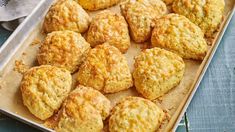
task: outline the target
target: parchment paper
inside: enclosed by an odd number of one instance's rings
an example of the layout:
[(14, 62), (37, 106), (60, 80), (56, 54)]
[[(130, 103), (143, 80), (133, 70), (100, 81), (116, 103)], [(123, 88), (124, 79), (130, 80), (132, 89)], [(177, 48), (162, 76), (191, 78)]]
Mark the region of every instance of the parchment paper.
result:
[[(35, 29), (25, 42), (22, 45), (15, 55), (11, 60), (4, 70), (0, 76), (0, 107), (6, 110), (10, 111), (28, 119), (34, 121), (38, 123), (44, 123), (39, 120), (31, 114), (23, 104), (21, 94), (19, 87), (20, 82), (23, 75), (13, 70), (15, 65), (15, 60), (21, 60), (27, 65), (31, 67), (38, 65), (36, 59), (36, 55), (38, 51), (39, 44), (31, 44), (37, 40), (42, 40), (46, 36), (41, 33), (41, 27), (42, 23), (41, 23), (35, 27)], [(184, 60), (186, 65), (186, 70), (183, 79), (179, 85), (170, 91), (162, 97), (153, 101), (163, 109), (167, 111), (170, 117), (176, 117), (181, 113), (179, 113), (186, 101), (186, 100), (193, 88), (192, 85), (199, 75), (198, 74), (202, 69), (198, 67), (203, 67), (207, 60), (204, 60), (204, 62), (188, 60)], [(149, 42), (141, 44), (137, 44), (132, 42), (131, 46), (125, 55), (128, 61), (130, 69), (133, 70), (133, 57), (137, 55), (143, 48), (148, 47)], [(140, 96), (136, 91), (134, 87), (114, 94), (105, 94), (111, 101), (113, 106), (123, 97), (132, 95), (136, 96)], [(225, 18), (226, 20), (226, 16), (233, 7), (234, 5), (234, 0), (226, 0)], [(176, 118), (170, 118), (169, 123), (166, 120), (160, 131), (166, 131), (165, 128), (171, 128), (174, 124), (171, 122), (175, 122)], [(108, 9), (114, 12), (120, 13), (119, 5)], [(98, 12), (89, 13), (92, 17)], [(213, 44), (208, 50), (209, 52), (213, 48)], [(76, 78), (76, 74), (74, 74), (73, 77)], [(75, 79), (74, 82), (75, 85)]]

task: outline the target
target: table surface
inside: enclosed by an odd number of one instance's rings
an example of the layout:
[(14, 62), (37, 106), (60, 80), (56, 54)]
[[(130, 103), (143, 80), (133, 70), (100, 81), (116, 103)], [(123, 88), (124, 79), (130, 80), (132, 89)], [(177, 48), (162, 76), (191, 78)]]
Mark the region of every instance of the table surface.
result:
[[(218, 49), (198, 89), (194, 97), (187, 110), (187, 114), (182, 120), (176, 132), (182, 132), (186, 131), (195, 132), (235, 132), (235, 17), (234, 15), (231, 21)], [(0, 132), (10, 132), (15, 131), (19, 132), (32, 131), (38, 131), (38, 130), (3, 115), (0, 115)], [(8, 38), (11, 32), (7, 31), (0, 27), (0, 45)], [(189, 126), (188, 130), (185, 126)]]

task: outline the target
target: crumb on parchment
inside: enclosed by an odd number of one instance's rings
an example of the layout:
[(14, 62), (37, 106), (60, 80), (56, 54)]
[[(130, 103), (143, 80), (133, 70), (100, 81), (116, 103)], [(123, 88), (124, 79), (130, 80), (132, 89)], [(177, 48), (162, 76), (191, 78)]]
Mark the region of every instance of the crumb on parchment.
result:
[(31, 45), (32, 46), (36, 45), (41, 43), (41, 40), (39, 38), (35, 38), (32, 42)]
[[(3, 82), (2, 78), (0, 78), (0, 90), (1, 90), (4, 84), (4, 80)], [(1, 114), (0, 117), (1, 119)]]
[(27, 53), (23, 52), (22, 55), (27, 55)]
[(29, 66), (25, 65), (23, 61), (21, 60), (16, 60), (15, 62), (14, 71), (18, 71), (17, 72), (22, 74), (26, 72), (29, 68)]

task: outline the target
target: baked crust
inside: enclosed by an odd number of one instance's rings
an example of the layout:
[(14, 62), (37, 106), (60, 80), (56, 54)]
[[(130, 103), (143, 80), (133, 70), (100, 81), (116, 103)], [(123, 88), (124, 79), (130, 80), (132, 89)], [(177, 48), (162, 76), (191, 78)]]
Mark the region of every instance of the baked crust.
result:
[(72, 73), (78, 70), (78, 69), (81, 64), (85, 59), (87, 54), (90, 49), (90, 44), (86, 42), (86, 41), (81, 35), (81, 34), (71, 31), (55, 31), (53, 32), (48, 34), (44, 41), (40, 47), (37, 56), (38, 63), (41, 65), (51, 65), (64, 68), (68, 70)]
[(109, 119), (109, 131), (112, 132), (128, 131), (129, 132), (133, 131), (138, 132), (144, 132), (148, 131), (149, 132), (155, 132), (160, 126), (162, 122), (165, 118), (165, 114), (162, 109), (160, 109), (157, 105), (150, 101), (139, 97), (128, 97), (126, 98), (125, 98), (116, 105), (113, 109), (111, 115)]
[(121, 11), (127, 22), (129, 26), (131, 38), (136, 42), (140, 43), (145, 41), (151, 37), (152, 28), (153, 28), (155, 24), (155, 20), (162, 16), (162, 15), (166, 14), (167, 10), (167, 8), (165, 4), (160, 0), (137, 0), (135, 1), (129, 1), (126, 3), (125, 3), (120, 6), (121, 10)]
[(158, 48), (154, 48), (150, 49), (147, 49), (142, 52), (137, 56), (136, 55), (134, 66), (135, 68), (133, 73), (134, 83), (137, 91), (142, 94), (145, 98), (152, 100), (157, 98), (165, 94), (170, 90), (179, 84), (183, 77), (185, 69), (185, 65), (183, 59), (176, 54), (166, 50)]
[(87, 99), (82, 96), (79, 95), (82, 94), (78, 91), (81, 89), (76, 89), (70, 93), (68, 97), (63, 104), (63, 106), (58, 115), (58, 120), (55, 130), (59, 132), (100, 132), (103, 128), (102, 116), (101, 115), (97, 109), (89, 102), (91, 101), (87, 101)]
[(88, 102), (97, 110), (98, 110), (101, 115), (103, 120), (104, 120), (109, 116), (111, 108), (111, 103), (103, 94), (96, 90), (90, 87), (87, 87), (80, 85), (73, 91), (73, 96), (77, 96), (81, 97)]
[(185, 16), (194, 23), (200, 27), (207, 37), (212, 37), (213, 35), (216, 31), (218, 29), (223, 17), (224, 7), (225, 9), (225, 4), (224, 0), (174, 0), (172, 7), (174, 12)]
[(85, 61), (84, 62), (81, 66), (79, 70), (77, 79), (78, 79), (79, 84), (86, 86), (88, 86), (96, 89), (105, 93), (113, 93), (130, 88), (133, 85), (132, 78), (126, 59), (117, 48), (106, 43), (106, 44), (99, 45), (94, 48), (90, 50)]
[(50, 117), (55, 113), (57, 112), (61, 105), (63, 101), (67, 96), (71, 90), (72, 78), (69, 71), (59, 68), (52, 66), (46, 65), (42, 65), (44, 66), (34, 67), (25, 72), (22, 79), (20, 87), (22, 94), (23, 101), (24, 105), (28, 108), (30, 112), (38, 118), (42, 120), (44, 120)]
[(207, 52), (207, 44), (205, 38), (204, 40), (204, 35), (200, 28), (185, 17), (181, 15), (175, 14), (168, 14), (157, 20), (155, 27), (152, 34), (151, 41), (152, 45), (155, 47), (160, 47), (171, 51), (177, 54), (186, 59), (188, 59), (203, 60)]
[(51, 7), (46, 15), (43, 25), (43, 31), (47, 33), (49, 33), (53, 31), (68, 30), (69, 30), (81, 33), (85, 32), (88, 29), (91, 19), (84, 9), (76, 2), (72, 0), (60, 0)]
[(92, 11), (97, 10), (104, 9), (112, 6), (117, 4), (122, 0), (74, 0), (77, 1), (84, 9)]
[(103, 11), (96, 15), (94, 19), (92, 21), (87, 34), (87, 41), (90, 43), (92, 47), (105, 43), (105, 42), (116, 47), (117, 48), (123, 53), (125, 53), (128, 49), (130, 46), (130, 38), (128, 30), (128, 26), (123, 16), (122, 16), (118, 14), (110, 12), (112, 11), (105, 10), (107, 11)]

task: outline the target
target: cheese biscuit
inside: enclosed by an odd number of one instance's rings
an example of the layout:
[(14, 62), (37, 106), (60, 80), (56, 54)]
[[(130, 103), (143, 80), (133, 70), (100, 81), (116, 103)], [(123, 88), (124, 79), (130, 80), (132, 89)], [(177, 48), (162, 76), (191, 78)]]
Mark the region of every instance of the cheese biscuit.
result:
[(34, 67), (28, 70), (23, 76), (20, 87), (22, 94), (23, 101), (24, 105), (28, 108), (30, 112), (38, 118), (42, 120), (44, 120), (50, 117), (55, 113), (57, 112), (60, 107), (62, 103), (69, 93), (71, 89), (72, 82), (72, 78), (69, 71), (59, 68), (52, 66), (47, 65), (43, 65), (38, 67)]
[(160, 109), (157, 105), (150, 101), (149, 100), (138, 97), (126, 97), (115, 106), (112, 111), (109, 120), (109, 131), (112, 132), (156, 132), (165, 118), (165, 114), (162, 109)]
[(60, 0), (51, 7), (46, 15), (43, 25), (43, 30), (45, 33), (49, 33), (53, 31), (65, 30), (69, 30), (81, 33), (85, 32), (88, 29), (90, 22), (91, 19), (84, 9), (76, 2), (72, 0)]
[(207, 52), (207, 44), (205, 38), (204, 40), (204, 35), (200, 28), (185, 17), (181, 15), (175, 14), (169, 14), (157, 20), (155, 27), (152, 34), (151, 41), (152, 45), (155, 47), (160, 47), (171, 51), (178, 54), (179, 55), (183, 58), (188, 59), (203, 60)]
[(64, 68), (68, 70), (72, 73), (78, 70), (79, 67), (86, 57), (87, 54), (90, 48), (90, 44), (86, 42), (86, 41), (81, 35), (81, 34), (71, 31), (55, 31), (53, 32), (48, 34), (46, 38), (42, 44), (39, 49), (39, 53), (37, 55), (37, 59), (39, 64), (42, 65), (51, 65)]
[(152, 28), (153, 28), (155, 24), (155, 20), (162, 16), (162, 15), (166, 14), (167, 10), (167, 8), (165, 4), (160, 0), (137, 0), (133, 2), (131, 0), (126, 3), (121, 5), (121, 11), (128, 23), (130, 31), (130, 34), (133, 40), (138, 43), (143, 42), (147, 40), (151, 37)]
[(77, 1), (84, 9), (92, 11), (97, 10), (104, 9), (119, 3), (121, 0), (74, 0)]
[(94, 48), (90, 50), (85, 61), (84, 62), (81, 66), (78, 73), (78, 80), (79, 84), (90, 87), (94, 88), (105, 93), (113, 93), (130, 88), (133, 85), (132, 78), (125, 56), (116, 48), (115, 47), (108, 44), (101, 44), (103, 45), (99, 45)]
[(200, 27), (207, 37), (212, 37), (213, 35), (216, 31), (218, 29), (223, 17), (224, 7), (225, 9), (225, 4), (224, 0), (174, 0), (172, 7), (174, 12), (185, 16), (194, 23)]
[(152, 100), (157, 98), (165, 94), (170, 90), (179, 84), (183, 77), (185, 69), (185, 65), (183, 59), (179, 56), (178, 55), (166, 50), (158, 48), (154, 48), (150, 49), (147, 49), (139, 54), (135, 59), (134, 68), (135, 68), (133, 73), (134, 83), (137, 91), (142, 94), (145, 98)]
[(130, 39), (128, 30), (128, 26), (123, 16), (113, 13), (109, 11), (102, 11), (101, 13), (97, 14), (93, 20), (92, 21), (87, 34), (87, 40), (91, 45), (93, 47), (105, 43), (105, 42), (116, 47), (117, 48), (123, 53), (125, 53), (128, 49), (130, 46)]

